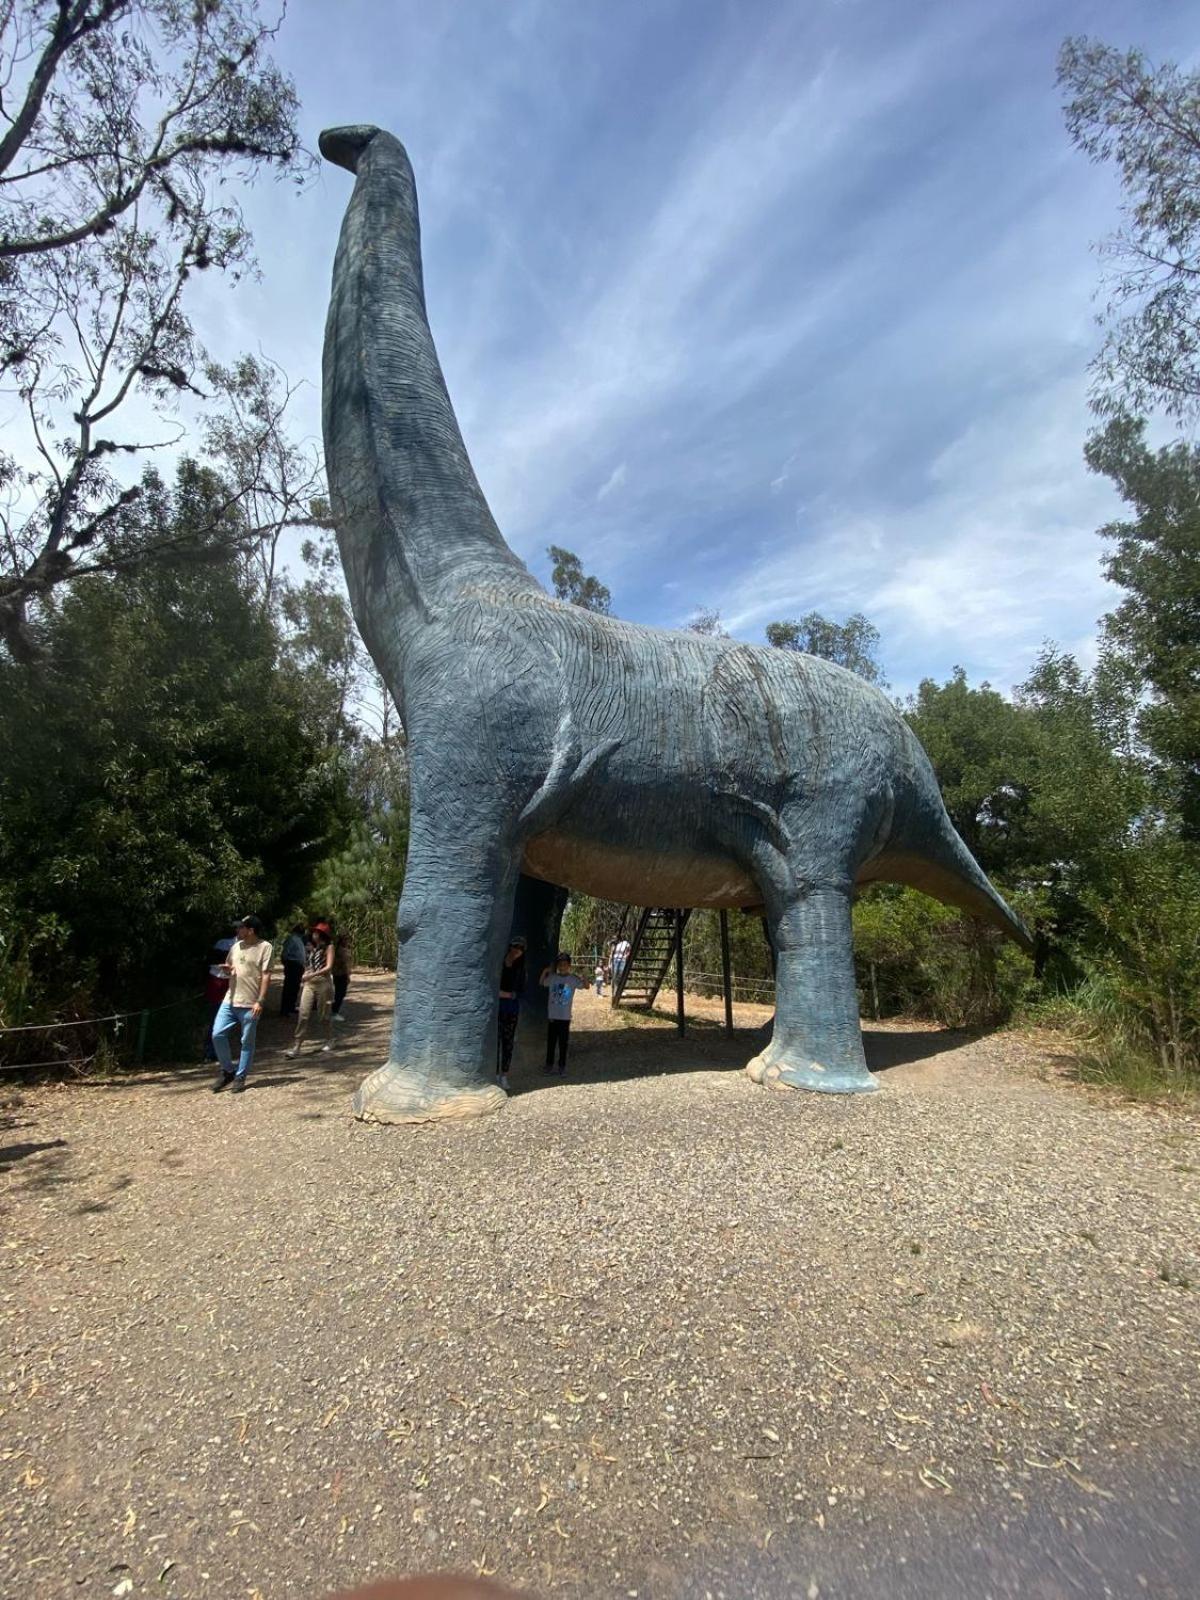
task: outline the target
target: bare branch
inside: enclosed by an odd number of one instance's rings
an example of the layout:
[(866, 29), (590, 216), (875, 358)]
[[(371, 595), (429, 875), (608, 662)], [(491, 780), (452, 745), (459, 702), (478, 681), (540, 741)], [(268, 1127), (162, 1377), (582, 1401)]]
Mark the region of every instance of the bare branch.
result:
[(0, 173), (4, 173), (18, 154), (38, 117), (45, 97), (63, 56), (81, 40), (94, 33), (129, 7), (130, 0), (100, 0), (96, 12), (89, 15), (89, 0), (76, 0), (72, 5), (60, 0), (59, 15), (42, 56), (31, 77), (24, 102), (0, 143)]

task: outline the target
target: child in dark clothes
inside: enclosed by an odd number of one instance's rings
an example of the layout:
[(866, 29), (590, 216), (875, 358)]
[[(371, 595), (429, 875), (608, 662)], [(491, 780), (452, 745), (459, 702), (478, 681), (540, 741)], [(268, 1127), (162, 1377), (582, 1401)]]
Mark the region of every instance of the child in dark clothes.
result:
[(520, 999), (525, 987), (525, 960), (526, 940), (516, 936), (510, 942), (501, 970), (499, 986), (498, 1043), (497, 1075), (506, 1077), (510, 1069), (519, 1014)]
[(572, 957), (570, 953), (561, 952), (557, 955), (553, 970), (548, 966), (542, 971), (540, 983), (549, 988), (547, 1048), (544, 1071), (553, 1070), (556, 1050), (558, 1059), (557, 1074), (564, 1075), (569, 1041), (572, 1008), (575, 990), (587, 987), (586, 980), (573, 974), (571, 970)]

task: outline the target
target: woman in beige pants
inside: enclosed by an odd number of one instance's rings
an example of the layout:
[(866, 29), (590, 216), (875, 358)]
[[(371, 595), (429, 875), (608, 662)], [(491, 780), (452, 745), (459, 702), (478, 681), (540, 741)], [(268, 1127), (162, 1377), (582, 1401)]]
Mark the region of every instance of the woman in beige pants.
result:
[(325, 1054), (332, 1050), (333, 1025), (332, 1020), (333, 982), (332, 974), (334, 951), (330, 933), (321, 929), (313, 929), (307, 952), (293, 1045), (284, 1055), (291, 1059), (298, 1054), (314, 1010), (325, 1029), (325, 1042), (322, 1049)]

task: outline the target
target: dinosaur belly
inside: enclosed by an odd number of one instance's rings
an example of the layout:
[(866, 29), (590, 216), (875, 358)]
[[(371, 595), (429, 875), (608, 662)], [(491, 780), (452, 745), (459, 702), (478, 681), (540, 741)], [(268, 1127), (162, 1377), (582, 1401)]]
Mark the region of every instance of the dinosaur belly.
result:
[(761, 904), (761, 896), (755, 884), (735, 862), (721, 857), (640, 850), (552, 832), (531, 840), (525, 850), (523, 869), (529, 875), (605, 899), (641, 905), (722, 908), (750, 908)]

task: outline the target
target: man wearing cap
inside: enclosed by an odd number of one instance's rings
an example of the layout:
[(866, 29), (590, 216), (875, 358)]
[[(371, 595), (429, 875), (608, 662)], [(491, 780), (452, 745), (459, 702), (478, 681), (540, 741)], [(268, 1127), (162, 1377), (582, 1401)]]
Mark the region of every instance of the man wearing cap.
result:
[[(213, 1041), (222, 1073), (213, 1085), (213, 1092), (219, 1092), (232, 1082), (234, 1092), (244, 1091), (246, 1076), (254, 1054), (256, 1032), (270, 982), (271, 944), (263, 939), (261, 919), (252, 915), (241, 919), (236, 927), (238, 936), (230, 950), (224, 968), (230, 980), (229, 990), (219, 1009), (213, 1028)], [(236, 1071), (232, 1063), (228, 1036), (239, 1022), (241, 1027), (241, 1053)]]

